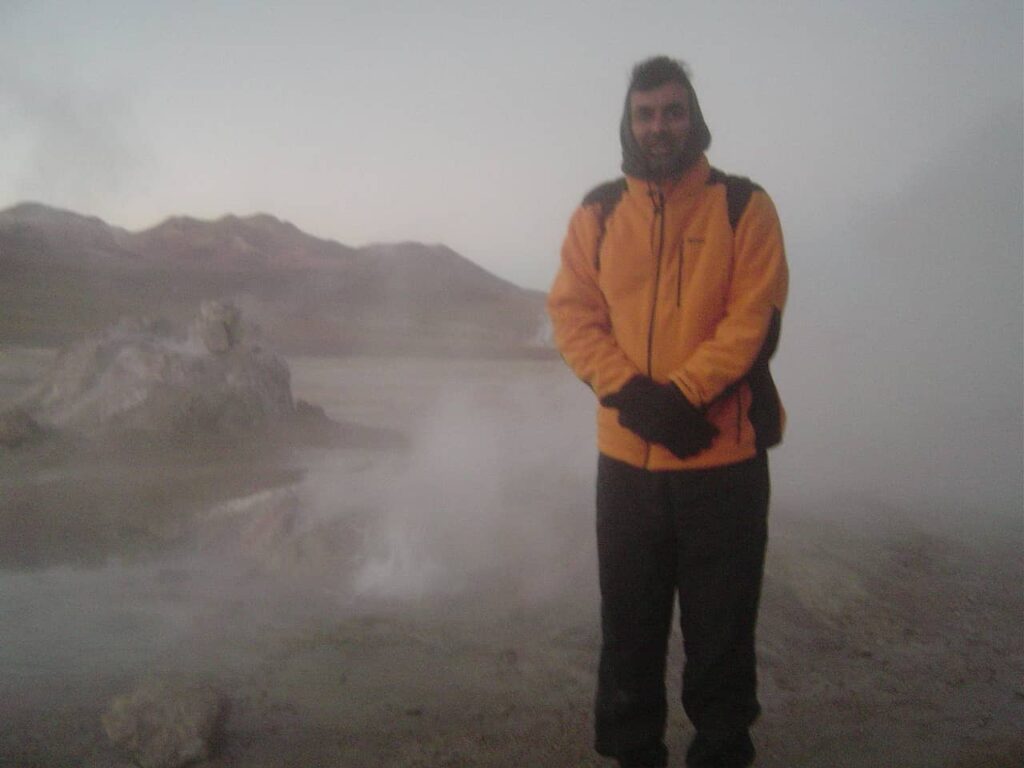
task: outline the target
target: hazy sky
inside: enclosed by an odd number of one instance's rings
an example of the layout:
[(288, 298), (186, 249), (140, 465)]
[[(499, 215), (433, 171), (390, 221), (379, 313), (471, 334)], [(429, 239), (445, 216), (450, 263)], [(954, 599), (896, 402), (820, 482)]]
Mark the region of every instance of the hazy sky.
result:
[(714, 137), (709, 157), (718, 168), (754, 177), (774, 195), (790, 238), (815, 238), (837, 221), (908, 183), (992, 114), (1021, 107), (1024, 25), (1020, 0), (864, 2), (608, 2), (289, 2), (0, 2), (0, 208), (30, 199), (96, 216), (129, 229), (146, 228), (175, 213), (203, 218), (267, 211), (316, 235), (350, 244), (411, 239), (447, 244), (492, 271), (528, 287), (547, 288), (570, 211), (589, 187), (618, 173), (617, 123), (629, 70), (636, 60), (660, 52), (688, 62)]

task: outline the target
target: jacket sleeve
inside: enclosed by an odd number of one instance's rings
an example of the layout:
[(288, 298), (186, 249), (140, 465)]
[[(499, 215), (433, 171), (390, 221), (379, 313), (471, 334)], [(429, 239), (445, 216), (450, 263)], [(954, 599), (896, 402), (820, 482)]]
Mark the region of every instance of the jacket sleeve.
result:
[(788, 289), (788, 272), (780, 223), (775, 207), (766, 193), (756, 189), (736, 228), (733, 271), (727, 296), (725, 314), (711, 337), (700, 344), (682, 366), (669, 377), (696, 406), (706, 407), (730, 386), (747, 374), (764, 346), (774, 317), (781, 315)]
[(597, 256), (599, 225), (594, 212), (587, 207), (580, 207), (573, 216), (561, 252), (561, 264), (548, 297), (547, 306), (553, 326), (555, 343), (568, 365), (582, 381), (590, 386), (599, 398), (616, 392), (639, 371), (620, 348), (613, 335), (608, 305), (598, 283)]

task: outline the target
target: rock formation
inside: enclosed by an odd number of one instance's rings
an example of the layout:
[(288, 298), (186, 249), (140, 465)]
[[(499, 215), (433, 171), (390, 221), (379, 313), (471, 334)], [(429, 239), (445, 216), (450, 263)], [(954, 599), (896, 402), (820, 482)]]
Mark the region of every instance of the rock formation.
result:
[(227, 708), (227, 700), (209, 686), (154, 679), (143, 682), (134, 692), (114, 698), (102, 719), (104, 731), (113, 743), (127, 752), (140, 768), (178, 768), (210, 757)]
[(242, 339), (241, 314), (235, 305), (227, 302), (207, 301), (201, 305), (199, 314), (190, 326), (190, 340), (201, 342), (209, 352), (216, 355), (225, 354), (240, 344)]
[(159, 440), (206, 435), (234, 435), (265, 427), (295, 414), (288, 367), (282, 359), (261, 347), (243, 344), (239, 309), (228, 303), (206, 302), (193, 323), (188, 341), (175, 340), (152, 321), (124, 320), (102, 332), (75, 343), (58, 357), (50, 371), (21, 405), (40, 426), (92, 436), (142, 435)]

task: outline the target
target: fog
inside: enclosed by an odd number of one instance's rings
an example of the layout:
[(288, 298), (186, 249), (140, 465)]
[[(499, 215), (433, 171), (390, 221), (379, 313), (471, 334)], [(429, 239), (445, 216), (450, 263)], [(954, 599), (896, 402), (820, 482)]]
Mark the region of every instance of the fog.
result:
[[(173, 214), (263, 209), (342, 242), (421, 239), (446, 243), (498, 274), (544, 289), (557, 265), (558, 238), (579, 195), (616, 169), (615, 125), (628, 65), (658, 44), (690, 59), (715, 136), (711, 161), (763, 183), (780, 207), (791, 274), (791, 291), (773, 371), (789, 416), (784, 443), (772, 452), (771, 541), (761, 634), (765, 720), (757, 734), (765, 765), (972, 767), (1020, 765), (1024, 508), (1024, 131), (1019, 8), (1011, 3), (873, 6), (834, 15), (809, 9), (750, 17), (737, 5), (705, 13), (710, 36), (618, 10), (595, 28), (529, 9), (515, 28), (550, 54), (515, 58), (524, 43), (507, 33), (491, 51), (479, 19), (431, 20), (436, 40), (368, 11), (332, 17), (300, 58), (310, 75), (283, 66), (283, 40), (304, 41), (316, 19), (304, 14), (277, 37), (279, 14), (261, 17), (225, 51), (210, 42), (239, 25), (226, 8), (207, 26), (159, 13), (118, 53), (104, 24), (48, 59), (61, 34), (33, 54), (25, 41), (72, 23), (22, 3), (3, 6), (21, 36), (0, 57), (2, 207), (30, 196), (133, 227)], [(97, 725), (110, 697), (152, 673), (216, 681), (232, 701), (223, 765), (594, 765), (588, 730), (598, 623), (593, 507), (596, 460), (593, 394), (558, 361), (367, 356), (289, 359), (293, 391), (343, 426), (341, 441), (137, 453), (60, 438), (0, 457), (0, 765), (111, 765), (118, 758)], [(43, 374), (55, 350), (9, 347), (0, 338), (0, 412)], [(348, 55), (374, 47), (367, 29), (385, 28), (391, 54), (414, 39), (413, 56), (369, 67)], [(169, 53), (164, 21), (197, 46), (189, 62)], [(609, 55), (619, 22), (629, 33), (622, 60)], [(412, 103), (403, 98), (412, 62), (423, 63)], [(152, 70), (130, 67), (147, 43), (153, 44)], [(674, 713), (674, 751), (686, 740), (681, 716)], [(460, 55), (431, 65), (443, 43)], [(530, 107), (520, 122), (507, 117), (519, 103)], [(113, 51), (75, 70), (98, 49)]]
[(831, 493), (855, 494), (914, 516), (920, 524), (970, 520), (981, 526), (998, 517), (1013, 536), (1021, 534), (1022, 388), (1022, 186), (1021, 111), (1013, 108), (993, 117), (988, 125), (951, 145), (899, 194), (879, 199), (822, 237), (789, 240), (794, 285), (776, 367), (790, 419), (786, 446), (779, 453), (778, 481), (787, 498), (826, 500)]
[[(48, 453), (5, 457), (5, 563), (34, 550), (45, 554), (0, 571), (0, 611), (4, 616), (0, 659), (9, 731), (0, 741), (0, 757), (41, 765), (102, 765), (113, 753), (96, 725), (110, 698), (155, 673), (216, 682), (232, 702), (224, 755), (238, 766), (302, 758), (362, 766), (386, 758), (399, 765), (505, 765), (518, 748), (536, 765), (589, 764), (587, 727), (598, 619), (593, 527), (594, 430), (592, 394), (557, 361), (488, 361), (368, 357), (291, 359), (294, 391), (324, 405), (332, 418), (404, 436), (397, 444), (359, 431), (341, 447), (294, 447), (268, 466), (242, 458), (217, 460), (201, 475), (180, 457), (131, 458), (132, 483), (125, 485), (122, 459)], [(944, 448), (907, 453), (886, 413), (847, 403), (841, 408), (802, 384), (784, 387), (791, 418), (785, 445), (773, 453), (775, 496), (762, 634), (766, 723), (760, 728), (765, 767), (832, 754), (810, 735), (824, 701), (853, 708), (831, 720), (831, 740), (854, 747), (843, 766), (880, 765), (897, 754), (913, 767), (933, 765), (937, 748), (959, 754), (980, 744), (1002, 756), (1019, 719), (1013, 705), (1001, 699), (1019, 661), (1020, 547), (1017, 477), (970, 478), (986, 458)], [(870, 760), (860, 707), (906, 716), (905, 728), (887, 726), (886, 749)], [(994, 713), (967, 743), (942, 724), (959, 702)], [(1013, 452), (1018, 433), (971, 432), (969, 445), (987, 440)], [(188, 484), (192, 503), (168, 516), (181, 484)], [(906, 705), (876, 699), (886, 686), (905, 692)], [(427, 712), (421, 730), (394, 712)], [(854, 431), (838, 419), (858, 413), (870, 422)], [(554, 758), (528, 751), (552, 742), (561, 745)], [(858, 649), (869, 648), (879, 661), (866, 667)], [(990, 680), (962, 690), (964, 674)], [(843, 380), (815, 366), (815, 381)], [(678, 723), (671, 742), (678, 750), (686, 728)], [(150, 537), (131, 534), (156, 517)], [(795, 378), (780, 355), (779, 379)], [(929, 441), (943, 432), (932, 426), (921, 432)], [(369, 739), (382, 728), (388, 747)], [(574, 722), (568, 739), (558, 716)], [(891, 449), (875, 460), (876, 443)], [(963, 672), (978, 663), (990, 672)], [(944, 617), (962, 617), (954, 629)]]
[(4, 119), (4, 139), (10, 153), (25, 158), (8, 182), (19, 199), (79, 199), (90, 200), (116, 198), (122, 194), (126, 179), (153, 172), (153, 167), (126, 96), (101, 88), (92, 88), (62, 83), (40, 83), (21, 76), (17, 68), (7, 67), (0, 79), (0, 114)]
[[(596, 461), (593, 394), (559, 361), (370, 356), (289, 359), (293, 390), (349, 429), (341, 445), (300, 444), (269, 452), (123, 454), (60, 441), (1, 455), (0, 675), (8, 733), (0, 739), (0, 763), (106, 765), (115, 753), (97, 725), (110, 698), (155, 673), (216, 682), (233, 703), (223, 759), (253, 766), (301, 755), (315, 763), (504, 766), (512, 754), (536, 765), (593, 764), (587, 727), (598, 621), (593, 506)], [(882, 196), (838, 224), (784, 221), (793, 284), (773, 369), (789, 416), (785, 440), (772, 454), (771, 540), (761, 634), (765, 722), (758, 731), (764, 765), (903, 765), (1010, 766), (1019, 758), (1021, 714), (1011, 695), (1020, 667), (1024, 364), (1022, 360), (1022, 115), (1010, 109), (951, 145), (901, 191)], [(54, 351), (7, 347), (0, 358), (0, 395), (5, 406), (43, 375)], [(882, 713), (885, 740), (864, 736), (866, 712)], [(992, 713), (968, 735), (951, 726), (978, 709)], [(821, 706), (838, 706), (827, 735), (817, 737)], [(395, 711), (431, 713), (412, 729)], [(563, 727), (570, 728), (525, 742), (515, 734)], [(561, 744), (556, 758), (529, 751), (549, 742)], [(677, 722), (673, 750), (686, 741), (686, 725)]]

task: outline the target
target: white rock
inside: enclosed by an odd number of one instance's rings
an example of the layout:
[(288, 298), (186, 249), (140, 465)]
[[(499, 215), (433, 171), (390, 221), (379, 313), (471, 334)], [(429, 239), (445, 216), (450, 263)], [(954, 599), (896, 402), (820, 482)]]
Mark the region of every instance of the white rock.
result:
[(207, 316), (220, 318), (221, 341), (205, 345), (218, 350), (216, 355), (197, 345), (184, 344), (159, 333), (155, 326), (122, 322), (100, 334), (80, 341), (59, 356), (48, 374), (23, 405), (40, 424), (87, 434), (141, 433), (159, 437), (243, 432), (294, 414), (289, 368), (279, 357), (259, 347), (239, 344), (235, 328), (241, 321), (234, 307), (209, 303), (203, 306)]
[(210, 758), (212, 745), (226, 711), (226, 698), (208, 686), (152, 679), (143, 683), (132, 693), (114, 698), (102, 719), (103, 728), (111, 742), (126, 751), (140, 768), (175, 768)]

